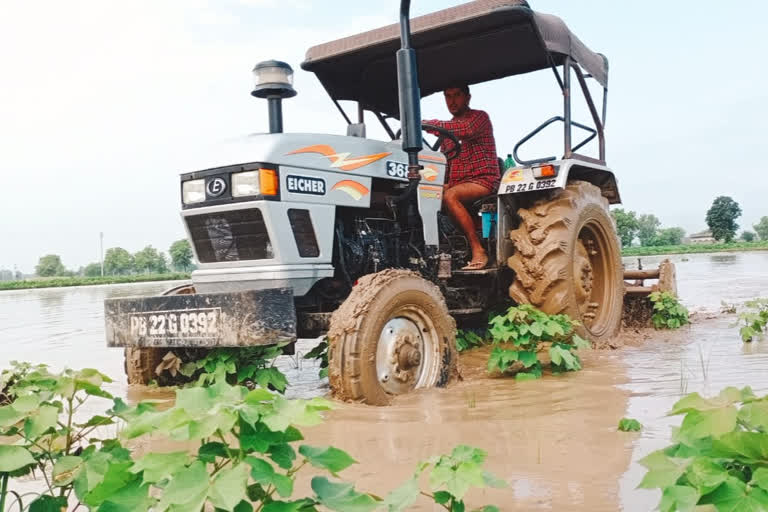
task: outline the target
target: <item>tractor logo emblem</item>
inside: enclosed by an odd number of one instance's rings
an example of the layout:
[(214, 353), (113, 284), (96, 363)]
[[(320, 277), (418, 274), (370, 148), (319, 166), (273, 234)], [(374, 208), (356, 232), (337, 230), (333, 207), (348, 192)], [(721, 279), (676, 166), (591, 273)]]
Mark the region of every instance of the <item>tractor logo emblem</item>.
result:
[(343, 192), (347, 194), (354, 199), (358, 201), (363, 197), (369, 193), (369, 189), (361, 184), (355, 181), (349, 180), (344, 180), (339, 182), (331, 188), (333, 190), (337, 190)]
[(524, 180), (522, 169), (514, 169), (507, 172), (502, 181), (505, 183), (511, 182), (522, 181)]
[(381, 153), (356, 157), (352, 157), (350, 153), (337, 153), (335, 149), (328, 145), (313, 145), (290, 152), (289, 155), (308, 153), (314, 153), (319, 154), (327, 158), (331, 161), (331, 168), (347, 171), (351, 171), (365, 166), (377, 161), (390, 155), (392, 153)]
[(423, 169), (420, 173), (423, 179), (430, 182), (434, 182), (437, 178), (439, 173), (435, 165), (427, 165), (425, 169)]
[(227, 187), (226, 181), (220, 177), (216, 177), (208, 182), (206, 186), (206, 190), (209, 197), (219, 197), (226, 191)]

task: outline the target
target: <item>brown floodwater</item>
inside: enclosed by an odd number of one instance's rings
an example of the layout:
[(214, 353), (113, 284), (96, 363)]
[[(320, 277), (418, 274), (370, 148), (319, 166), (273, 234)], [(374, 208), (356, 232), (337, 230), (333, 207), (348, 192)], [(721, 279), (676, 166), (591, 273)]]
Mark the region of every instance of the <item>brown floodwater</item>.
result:
[[(625, 347), (612, 351), (591, 351), (583, 354), (584, 368), (581, 372), (524, 383), (487, 376), (483, 370), (488, 352), (482, 349), (461, 356), (463, 380), (443, 390), (428, 390), (398, 398), (391, 407), (381, 408), (339, 403), (322, 425), (304, 430), (308, 442), (315, 445), (330, 444), (349, 451), (359, 462), (341, 474), (360, 488), (382, 496), (408, 478), (419, 461), (451, 450), (456, 444), (469, 444), (488, 451), (487, 468), (509, 483), (508, 489), (473, 491), (467, 498), (468, 505), (496, 504), (504, 511), (552, 510), (573, 511), (651, 511), (659, 500), (658, 492), (635, 489), (645, 472), (637, 461), (648, 453), (669, 443), (671, 427), (681, 419), (665, 415), (675, 401), (688, 392), (717, 393), (722, 387), (751, 385), (757, 393), (768, 393), (768, 341), (743, 345), (733, 324), (735, 316), (719, 314), (720, 302), (739, 303), (758, 296), (768, 296), (768, 252), (676, 256), (681, 299), (695, 312), (692, 326), (674, 332), (630, 331), (623, 334)], [(126, 389), (120, 351), (103, 346), (103, 299), (107, 297), (160, 293), (167, 283), (8, 292), (0, 292), (0, 367), (15, 359), (49, 363), (55, 367), (96, 367), (117, 378), (111, 390), (134, 399), (168, 397), (166, 393), (140, 388)], [(278, 363), (291, 379), (290, 396), (316, 396), (327, 394), (327, 384), (317, 378), (317, 364), (296, 358), (282, 357)], [(645, 427), (641, 433), (619, 433), (615, 426), (624, 415), (639, 420)], [(300, 340), (298, 356), (312, 348), (315, 340)], [(655, 266), (660, 258), (642, 258), (644, 267)], [(422, 501), (413, 510), (440, 510)], [(305, 480), (298, 487), (307, 491)], [(627, 258), (627, 267), (637, 263)]]

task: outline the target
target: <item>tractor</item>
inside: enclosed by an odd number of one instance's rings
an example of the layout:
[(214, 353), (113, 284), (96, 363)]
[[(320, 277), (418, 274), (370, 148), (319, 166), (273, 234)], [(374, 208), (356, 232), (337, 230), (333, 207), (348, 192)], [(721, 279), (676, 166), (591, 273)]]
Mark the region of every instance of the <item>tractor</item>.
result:
[[(293, 344), (299, 338), (327, 336), (329, 343), (329, 380), (334, 395), (341, 399), (382, 406), (413, 389), (444, 386), (457, 374), (456, 328), (486, 322), (489, 309), (512, 302), (531, 304), (550, 314), (566, 313), (579, 322), (578, 333), (598, 347), (607, 346), (620, 330), (625, 289), (620, 248), (608, 205), (621, 202), (616, 177), (604, 160), (608, 60), (582, 43), (558, 17), (533, 11), (525, 0), (477, 0), (410, 20), (410, 0), (401, 0), (400, 23), (312, 47), (300, 67), (315, 74), (347, 124), (346, 135), (283, 133), (281, 100), (295, 95), (292, 67), (278, 60), (258, 64), (253, 95), (268, 100), (270, 133), (254, 135), (213, 166), (181, 175), (181, 216), (198, 264), (190, 281), (155, 297), (108, 299), (105, 304), (107, 345), (125, 348), (128, 383), (147, 384), (169, 350), (183, 360), (214, 348)], [(440, 210), (450, 161), (460, 153), (462, 141), (450, 131), (421, 124), (420, 99), (456, 84), (473, 84), (550, 68), (563, 96), (563, 113), (547, 120), (514, 145), (515, 167), (503, 169), (499, 191), (471, 206), (492, 261), (483, 270), (462, 270), (470, 254), (466, 238)], [(519, 156), (520, 147), (552, 124), (563, 125), (563, 155), (528, 159)], [(572, 120), (571, 100), (577, 90), (584, 96), (592, 119), (588, 125)], [(378, 122), (391, 139), (384, 141), (366, 138), (366, 121)], [(587, 81), (594, 80), (602, 91), (602, 107), (595, 106)], [(437, 150), (443, 137), (452, 140), (453, 151), (445, 155)], [(578, 152), (596, 138), (597, 154), (590, 157)], [(440, 139), (430, 148), (424, 130), (440, 132)], [(353, 102), (357, 107), (351, 118), (340, 102)], [(571, 137), (574, 126), (587, 135), (577, 143)]]

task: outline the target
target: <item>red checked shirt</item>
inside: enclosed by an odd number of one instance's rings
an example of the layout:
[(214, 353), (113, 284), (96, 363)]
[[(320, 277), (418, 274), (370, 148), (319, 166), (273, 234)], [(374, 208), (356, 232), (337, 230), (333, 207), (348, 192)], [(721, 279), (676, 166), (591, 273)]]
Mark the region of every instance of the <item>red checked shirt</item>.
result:
[[(485, 111), (469, 109), (463, 117), (459, 118), (454, 117), (451, 121), (424, 120), (424, 124), (431, 124), (453, 132), (462, 144), (462, 150), (460, 155), (448, 163), (449, 179), (448, 183), (449, 187), (462, 183), (470, 182), (479, 184), (485, 187), (491, 192), (495, 192), (499, 186), (500, 178), (500, 172), (492, 124), (487, 113)], [(441, 145), (441, 151), (445, 153), (451, 150), (455, 144), (450, 140), (446, 138)]]

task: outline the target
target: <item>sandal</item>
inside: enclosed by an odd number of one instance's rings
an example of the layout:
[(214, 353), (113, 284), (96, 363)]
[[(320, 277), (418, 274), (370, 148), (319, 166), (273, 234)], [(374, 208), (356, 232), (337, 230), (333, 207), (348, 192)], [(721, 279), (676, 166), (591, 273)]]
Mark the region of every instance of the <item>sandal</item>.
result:
[(488, 257), (486, 256), (484, 260), (476, 261), (472, 261), (460, 270), (482, 270), (487, 266), (488, 262)]

